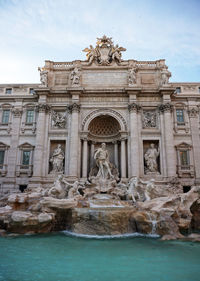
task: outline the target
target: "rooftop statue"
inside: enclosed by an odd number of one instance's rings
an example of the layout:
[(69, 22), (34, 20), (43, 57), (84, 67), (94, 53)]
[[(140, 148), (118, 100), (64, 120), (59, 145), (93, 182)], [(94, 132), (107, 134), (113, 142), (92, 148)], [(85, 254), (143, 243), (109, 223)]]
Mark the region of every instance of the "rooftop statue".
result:
[(48, 87), (48, 71), (43, 68), (38, 67), (38, 71), (40, 71), (40, 79), (41, 83), (40, 87)]
[(97, 41), (95, 49), (91, 44), (89, 48), (86, 48), (82, 51), (87, 52), (86, 57), (87, 57), (88, 65), (95, 61), (97, 64), (102, 65), (108, 65), (112, 63), (114, 61), (118, 63), (121, 63), (122, 60), (121, 59), (122, 54), (121, 53), (122, 51), (126, 51), (126, 49), (122, 47), (119, 47), (119, 45), (114, 45), (112, 38), (106, 37), (105, 35), (101, 38), (97, 38)]

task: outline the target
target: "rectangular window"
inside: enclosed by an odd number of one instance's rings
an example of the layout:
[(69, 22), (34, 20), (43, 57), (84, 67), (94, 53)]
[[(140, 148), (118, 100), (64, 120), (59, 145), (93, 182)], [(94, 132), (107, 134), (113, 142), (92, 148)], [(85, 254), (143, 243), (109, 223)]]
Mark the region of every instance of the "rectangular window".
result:
[(176, 91), (177, 95), (179, 93), (181, 93), (181, 88), (179, 87), (176, 88)]
[(4, 163), (5, 150), (4, 152), (4, 150), (0, 150), (0, 168), (2, 168)]
[(32, 124), (34, 120), (34, 110), (27, 110), (26, 115), (26, 123), (28, 124)]
[(12, 88), (6, 88), (6, 94), (12, 94)]
[(177, 124), (179, 125), (183, 125), (184, 123), (184, 113), (183, 109), (176, 109)]
[(189, 160), (189, 151), (185, 150), (186, 151), (180, 151), (180, 160), (181, 168), (188, 167), (190, 165)]
[(28, 167), (30, 160), (30, 155), (31, 151), (23, 151), (22, 156), (22, 165), (27, 166), (26, 168), (28, 168)]
[(30, 88), (29, 91), (30, 94), (35, 94), (35, 92), (33, 88)]
[(10, 110), (3, 110), (2, 119), (2, 124), (8, 124), (9, 122)]

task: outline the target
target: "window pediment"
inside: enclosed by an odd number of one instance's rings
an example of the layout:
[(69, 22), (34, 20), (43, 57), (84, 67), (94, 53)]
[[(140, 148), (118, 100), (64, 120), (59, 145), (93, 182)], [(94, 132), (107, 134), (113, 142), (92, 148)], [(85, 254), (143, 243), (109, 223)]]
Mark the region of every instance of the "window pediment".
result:
[(11, 109), (13, 106), (12, 105), (8, 103), (5, 103), (0, 106), (2, 109)]
[(34, 148), (34, 146), (26, 142), (24, 143), (20, 145), (19, 144), (19, 149), (23, 149), (21, 150), (28, 149), (33, 150)]
[(175, 146), (177, 149), (191, 149), (192, 147), (192, 145), (185, 142), (183, 142)]
[(9, 147), (10, 146), (2, 142), (0, 142), (0, 149), (8, 149)]

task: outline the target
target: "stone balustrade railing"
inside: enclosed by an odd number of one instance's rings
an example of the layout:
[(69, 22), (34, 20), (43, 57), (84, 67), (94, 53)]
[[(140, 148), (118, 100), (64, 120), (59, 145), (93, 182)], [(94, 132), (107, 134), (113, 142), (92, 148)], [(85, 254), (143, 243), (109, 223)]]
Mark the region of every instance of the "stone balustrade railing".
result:
[(136, 61), (136, 66), (139, 67), (156, 67), (157, 65), (157, 63), (153, 61), (138, 61), (137, 63)]
[(54, 62), (53, 64), (53, 68), (56, 69), (60, 69), (73, 67), (74, 65), (74, 63), (72, 62)]

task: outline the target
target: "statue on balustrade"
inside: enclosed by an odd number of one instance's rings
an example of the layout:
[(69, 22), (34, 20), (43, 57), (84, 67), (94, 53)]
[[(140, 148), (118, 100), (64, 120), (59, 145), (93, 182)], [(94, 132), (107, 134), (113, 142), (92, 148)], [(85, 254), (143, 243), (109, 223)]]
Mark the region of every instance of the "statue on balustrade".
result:
[(72, 80), (71, 84), (72, 82), (72, 85), (77, 85), (77, 87), (80, 83), (80, 76), (81, 76), (80, 72), (80, 68), (77, 66), (76, 65), (74, 69), (71, 73), (70, 79)]
[(128, 78), (128, 82), (129, 86), (136, 84), (136, 68), (131, 68), (130, 70), (129, 68)]
[(63, 173), (63, 164), (64, 156), (64, 152), (61, 147), (61, 144), (58, 144), (57, 148), (53, 151), (52, 158), (51, 156), (50, 161), (52, 164), (53, 168), (51, 172), (52, 173)]
[(147, 174), (152, 173), (159, 173), (158, 170), (158, 166), (157, 159), (160, 153), (159, 149), (158, 147), (158, 151), (155, 147), (154, 143), (151, 143), (150, 146), (146, 152), (144, 156), (145, 161), (146, 165), (146, 172)]
[(40, 87), (48, 87), (48, 71), (44, 69), (39, 67), (38, 69), (40, 72), (40, 79), (41, 83)]
[(111, 172), (111, 164), (109, 160), (109, 154), (107, 150), (106, 149), (106, 144), (104, 143), (102, 143), (100, 148), (98, 148), (94, 155), (94, 159), (96, 160), (96, 164), (99, 170), (98, 169), (97, 177), (105, 179), (109, 176), (111, 179), (114, 178), (114, 177)]
[(169, 83), (169, 79), (171, 76), (171, 72), (168, 71), (168, 67), (167, 66), (163, 67), (163, 68), (161, 72), (161, 81), (163, 85), (168, 84)]

